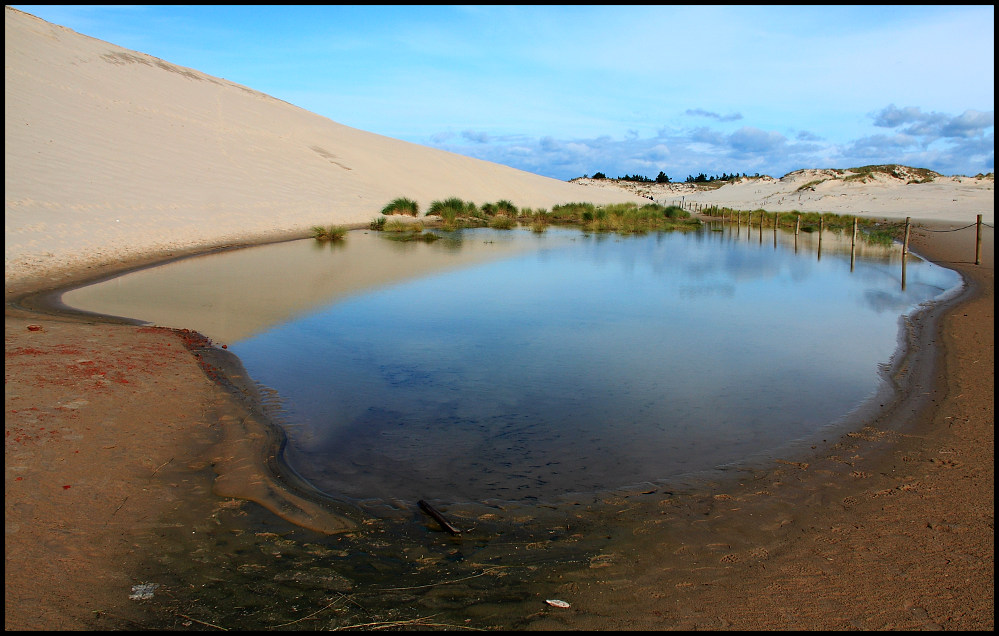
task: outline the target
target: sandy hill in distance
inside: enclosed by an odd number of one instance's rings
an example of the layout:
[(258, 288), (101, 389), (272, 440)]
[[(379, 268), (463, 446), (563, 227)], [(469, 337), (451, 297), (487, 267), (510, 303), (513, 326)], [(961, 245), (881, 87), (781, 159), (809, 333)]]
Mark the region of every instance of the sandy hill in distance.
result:
[(519, 207), (545, 207), (586, 198), (598, 204), (642, 199), (622, 190), (597, 191), (503, 166), (350, 128), (243, 86), (89, 37), (6, 6), (5, 11), (5, 280), (70, 266), (263, 237), (302, 234), (316, 224), (367, 224), (396, 196), (414, 198), (424, 212), (433, 200), (458, 197), (480, 203), (509, 199)]
[(993, 221), (994, 179), (936, 177), (925, 183), (856, 180), (837, 170), (802, 170), (778, 179), (748, 179), (716, 189), (694, 191), (685, 184), (657, 185), (586, 179), (565, 182), (351, 128), (246, 87), (60, 27), (5, 6), (5, 284), (42, 281), (56, 273), (220, 245), (244, 244), (269, 238), (305, 236), (312, 225), (367, 225), (394, 197), (411, 197), (425, 211), (434, 200), (456, 197), (482, 204), (507, 198), (519, 207), (549, 208), (558, 203), (588, 201), (597, 204), (630, 201), (684, 202), (752, 209), (845, 212), (878, 216), (946, 218), (966, 222), (980, 212)]
[(962, 224), (975, 222), (978, 214), (982, 214), (984, 223), (994, 224), (994, 173), (949, 177), (926, 169), (890, 164), (846, 169), (806, 169), (794, 171), (778, 179), (768, 176), (741, 178), (719, 185), (683, 183), (660, 184), (586, 178), (572, 179), (573, 183), (600, 189), (622, 189), (664, 204), (679, 202), (746, 210), (825, 212), (894, 219), (911, 217), (915, 220), (943, 221)]

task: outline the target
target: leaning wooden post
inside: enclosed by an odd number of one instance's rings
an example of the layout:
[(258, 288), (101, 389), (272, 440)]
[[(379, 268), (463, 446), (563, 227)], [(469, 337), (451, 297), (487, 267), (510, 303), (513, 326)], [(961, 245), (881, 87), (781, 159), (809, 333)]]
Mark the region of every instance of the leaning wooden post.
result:
[(982, 238), (982, 214), (977, 214), (977, 226), (976, 249), (976, 257), (975, 264), (980, 266), (981, 262)]
[(446, 520), (440, 512), (439, 512), (424, 500), (418, 500), (418, 506), (425, 512), (440, 524), (443, 529), (453, 535), (457, 535), (462, 532)]
[(911, 217), (906, 217), (905, 221), (904, 232), (903, 244), (902, 248), (902, 252), (903, 262), (906, 257), (908, 252), (910, 233), (911, 221)]
[(854, 272), (856, 253), (856, 241), (858, 221), (857, 217), (854, 217), (853, 223), (853, 227), (851, 243), (851, 256), (850, 271)]
[(824, 218), (820, 213), (819, 222), (819, 232), (817, 254), (817, 260), (821, 260), (822, 241), (822, 237), (824, 230)]
[(911, 217), (906, 217), (904, 231), (902, 251), (901, 278), (901, 288), (903, 292), (906, 290), (906, 282), (907, 256), (909, 243), (911, 223)]
[(797, 237), (799, 233), (800, 227), (800, 214), (796, 214), (795, 232), (795, 236)]

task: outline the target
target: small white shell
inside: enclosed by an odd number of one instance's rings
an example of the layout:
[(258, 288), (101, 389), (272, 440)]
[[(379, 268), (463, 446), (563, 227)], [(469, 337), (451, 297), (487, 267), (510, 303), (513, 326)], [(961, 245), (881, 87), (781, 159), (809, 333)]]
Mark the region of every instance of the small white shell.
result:
[(569, 608), (570, 604), (566, 601), (555, 599), (547, 599), (546, 603), (554, 607), (563, 608)]

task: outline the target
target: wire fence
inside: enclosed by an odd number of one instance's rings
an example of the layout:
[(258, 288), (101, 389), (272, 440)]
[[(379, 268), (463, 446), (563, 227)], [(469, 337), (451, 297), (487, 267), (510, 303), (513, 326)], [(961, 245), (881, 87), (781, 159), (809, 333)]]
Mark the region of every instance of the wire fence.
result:
[[(949, 233), (967, 230), (971, 228), (976, 228), (975, 254), (975, 265), (982, 265), (982, 234), (983, 228), (994, 230), (994, 224), (984, 223), (980, 213), (976, 222), (961, 227), (944, 229), (935, 229), (919, 225), (917, 230), (921, 233)], [(672, 200), (671, 205), (692, 211), (696, 213), (710, 213), (721, 212), (724, 219), (725, 212), (735, 213), (739, 211), (701, 203), (685, 202), (681, 199), (680, 201)], [(905, 222), (905, 237), (903, 241), (903, 254), (908, 253), (908, 246), (910, 230), (912, 228), (911, 217), (906, 217)], [(777, 225), (777, 217), (782, 213), (774, 211), (775, 232)], [(762, 227), (763, 217), (767, 214), (765, 210), (759, 210), (761, 219), (761, 229)], [(750, 220), (753, 212), (750, 212)], [(856, 216), (854, 220), (856, 226)]]
[[(962, 227), (949, 229), (933, 229), (924, 227), (920, 227), (921, 231), (928, 232), (938, 232), (942, 233), (947, 232), (952, 232), (959, 231), (967, 229), (978, 226), (978, 223), (973, 223)], [(994, 229), (994, 225), (982, 222), (981, 226)]]
[[(982, 214), (978, 214), (976, 222), (962, 227), (943, 229), (937, 229), (920, 226), (919, 231), (925, 233), (949, 233), (967, 230), (971, 228), (976, 228), (975, 257), (975, 265), (981, 265), (982, 261), (982, 234), (983, 228), (988, 228), (994, 230), (994, 224), (983, 223)], [(905, 223), (909, 223), (908, 217)]]

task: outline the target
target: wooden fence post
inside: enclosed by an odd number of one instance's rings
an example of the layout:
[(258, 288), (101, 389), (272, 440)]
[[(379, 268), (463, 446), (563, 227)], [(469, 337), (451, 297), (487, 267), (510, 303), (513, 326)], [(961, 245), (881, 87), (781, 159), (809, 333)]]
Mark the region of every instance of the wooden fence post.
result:
[(819, 224), (818, 248), (817, 250), (818, 256), (817, 260), (821, 260), (822, 241), (822, 237), (824, 230), (824, 218), (820, 213)]
[(850, 271), (853, 272), (855, 267), (856, 249), (856, 242), (858, 222), (857, 216), (853, 218), (853, 226), (851, 244), (851, 254)]
[(977, 214), (977, 225), (976, 248), (976, 257), (975, 264), (980, 266), (981, 262), (982, 236), (982, 214)]

